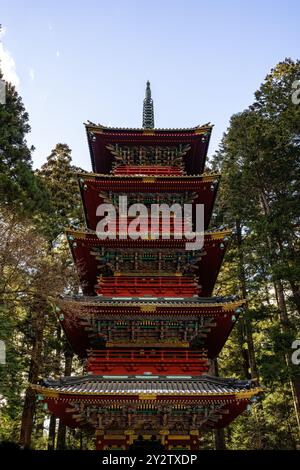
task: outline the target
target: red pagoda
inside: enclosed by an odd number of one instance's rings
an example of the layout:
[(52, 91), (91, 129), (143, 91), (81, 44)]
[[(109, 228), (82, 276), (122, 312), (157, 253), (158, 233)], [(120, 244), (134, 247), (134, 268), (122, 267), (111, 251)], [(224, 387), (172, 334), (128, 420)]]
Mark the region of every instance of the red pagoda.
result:
[[(86, 124), (93, 173), (78, 176), (79, 184), (86, 221), (86, 230), (67, 230), (67, 236), (80, 280), (82, 295), (62, 298), (57, 307), (59, 320), (75, 353), (85, 361), (86, 375), (43, 380), (39, 386), (33, 386), (51, 411), (68, 426), (95, 430), (97, 449), (129, 449), (133, 442), (142, 436), (145, 441), (155, 437), (167, 449), (199, 449), (201, 432), (224, 428), (243, 411), (260, 390), (250, 381), (220, 378), (210, 375), (213, 361), (219, 354), (242, 310), (244, 301), (234, 298), (212, 297), (213, 288), (229, 241), (230, 230), (212, 231), (208, 229), (219, 181), (219, 174), (203, 173), (212, 127), (208, 124), (187, 129), (155, 129), (154, 124), (153, 102), (148, 81), (144, 103), (143, 128), (112, 128), (90, 123)], [(148, 208), (153, 204), (204, 204), (204, 244), (200, 250), (186, 250), (186, 240), (176, 238), (176, 220), (172, 220), (171, 237), (164, 238), (160, 219), (158, 237), (145, 236), (134, 240), (120, 236), (120, 221), (117, 225), (117, 236), (104, 238), (97, 235), (97, 207), (101, 204), (110, 204), (117, 208), (119, 197), (126, 195), (129, 204), (142, 203)]]

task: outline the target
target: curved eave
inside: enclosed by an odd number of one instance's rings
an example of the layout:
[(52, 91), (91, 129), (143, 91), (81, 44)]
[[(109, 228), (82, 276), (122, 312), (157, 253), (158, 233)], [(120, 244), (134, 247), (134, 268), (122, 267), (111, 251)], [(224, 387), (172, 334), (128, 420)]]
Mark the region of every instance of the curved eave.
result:
[(147, 400), (157, 400), (165, 398), (180, 399), (178, 400), (185, 399), (193, 400), (202, 399), (207, 400), (211, 399), (215, 400), (219, 400), (231, 398), (237, 400), (248, 400), (264, 391), (261, 387), (256, 387), (252, 389), (232, 392), (227, 392), (219, 393), (215, 392), (197, 393), (189, 394), (191, 393), (153, 393), (149, 392), (145, 393), (105, 393), (60, 391), (55, 388), (51, 388), (40, 386), (41, 385), (30, 384), (31, 388), (41, 395), (45, 398), (61, 399), (76, 396), (84, 399), (85, 397), (88, 399), (92, 398), (102, 400), (106, 398), (123, 399), (130, 397), (130, 399)]
[(152, 129), (123, 127), (113, 127), (97, 124), (90, 122), (86, 122), (88, 123), (84, 123), (85, 128), (90, 131), (102, 133), (104, 132), (115, 133), (115, 132), (120, 133), (129, 133), (127, 132), (133, 133), (144, 134), (167, 133), (171, 133), (175, 134), (182, 133), (204, 133), (212, 130), (214, 126), (209, 123), (203, 125), (199, 125), (189, 128), (156, 128)]
[[(94, 231), (88, 231), (66, 230), (67, 236), (74, 261), (77, 267), (83, 292), (88, 295), (95, 295), (95, 287), (97, 284), (97, 279), (100, 273), (96, 258), (91, 253), (91, 249), (96, 248), (105, 248), (115, 251), (126, 248), (129, 250), (146, 249), (154, 249), (158, 251), (163, 251), (168, 249), (186, 250), (187, 239), (144, 239), (133, 240), (129, 239), (121, 240), (117, 238), (100, 240)], [(224, 257), (229, 241), (229, 236), (232, 232), (231, 230), (213, 231), (204, 231), (204, 244), (202, 248), (194, 251), (197, 253), (204, 253), (199, 262), (196, 269), (195, 274), (201, 285), (201, 295), (206, 297), (212, 295), (212, 291)]]
[[(211, 406), (221, 407), (220, 419), (216, 421), (214, 420), (210, 422), (206, 420), (198, 422), (198, 429), (209, 430), (222, 428), (226, 426), (242, 413), (246, 410), (248, 404), (254, 399), (253, 397), (264, 391), (258, 387), (246, 390), (241, 390), (229, 393), (204, 393), (192, 394), (188, 393), (174, 394), (140, 393), (128, 394), (119, 394), (71, 393), (58, 391), (57, 389), (33, 385), (32, 386), (39, 395), (38, 399), (47, 403), (49, 411), (59, 418), (67, 425), (73, 428), (80, 427), (95, 427), (93, 423), (89, 423), (84, 417), (85, 409), (88, 414), (90, 407), (97, 411), (97, 406), (100, 413), (110, 416), (115, 406), (121, 406), (120, 414), (144, 405), (151, 408), (158, 406), (162, 406), (173, 407), (177, 405), (182, 405), (187, 408), (185, 416), (187, 419), (190, 414), (189, 407), (198, 406), (202, 407)], [(80, 409), (83, 410), (83, 419), (73, 414), (73, 410), (75, 405), (80, 405)], [(159, 413), (154, 424), (155, 429), (163, 429), (163, 424)], [(120, 424), (120, 431), (127, 429)], [(203, 414), (200, 410), (200, 419)], [(132, 427), (135, 428), (134, 422)], [(112, 414), (116, 417), (115, 413)]]
[(137, 180), (142, 182), (150, 180), (150, 182), (169, 180), (176, 180), (183, 181), (181, 180), (193, 181), (193, 180), (197, 181), (210, 182), (221, 178), (221, 173), (203, 173), (200, 175), (155, 175), (151, 176), (135, 175), (116, 175), (112, 174), (90, 173), (76, 173), (78, 179), (82, 178), (88, 181), (101, 180), (119, 180), (123, 181), (124, 179), (136, 181)]
[(106, 195), (112, 192), (115, 194), (134, 193), (138, 192), (143, 193), (154, 193), (162, 195), (167, 193), (186, 194), (193, 195), (193, 204), (204, 204), (204, 217), (205, 229), (209, 225), (220, 180), (220, 174), (212, 174), (208, 175), (179, 177), (171, 176), (150, 177), (136, 175), (133, 177), (124, 176), (104, 175), (97, 174), (92, 175), (86, 174), (78, 174), (78, 181), (83, 209), (87, 228), (91, 230), (95, 230), (99, 219), (96, 214), (98, 205), (107, 202), (102, 194), (103, 191)]
[[(152, 246), (164, 247), (166, 245), (170, 242), (174, 242), (174, 244), (180, 246), (185, 247), (185, 243), (190, 240), (185, 239), (181, 240), (177, 240), (169, 239), (171, 240), (157, 239), (159, 240), (150, 239), (126, 240), (128, 239), (122, 240), (117, 239), (115, 240), (100, 240), (97, 236), (95, 231), (89, 230), (75, 230), (71, 228), (67, 228), (65, 232), (68, 238), (70, 236), (76, 239), (80, 240), (84, 239), (97, 240), (100, 242), (113, 242), (112, 245), (117, 244), (124, 244), (129, 243), (136, 247), (140, 245), (144, 246), (144, 244)], [(223, 230), (208, 230), (204, 232), (205, 239), (208, 241), (220, 240), (224, 240), (225, 237), (232, 235), (232, 229), (225, 229)], [(111, 245), (111, 243), (108, 244)]]
[[(222, 312), (233, 310), (245, 304), (246, 299), (232, 300), (227, 301), (223, 299), (213, 298), (211, 302), (206, 302), (206, 299), (198, 298), (195, 300), (187, 298), (183, 300), (179, 298), (133, 298), (124, 301), (122, 298), (110, 298), (98, 297), (92, 298), (88, 296), (76, 296), (74, 297), (63, 297), (58, 301), (58, 305), (62, 302), (75, 302), (78, 306), (81, 305), (85, 307), (102, 307), (107, 308), (114, 307), (127, 308), (138, 307), (139, 309), (138, 314), (145, 312), (150, 314), (155, 312), (155, 308), (159, 307), (162, 309), (167, 308), (165, 309), (177, 307), (181, 309), (186, 308), (193, 308), (198, 310), (193, 311), (192, 315), (204, 315), (203, 308), (213, 308), (217, 307), (222, 309)], [(214, 312), (210, 311), (207, 313), (210, 314)], [(191, 310), (190, 310), (186, 314), (190, 314)]]
[[(97, 284), (97, 279), (100, 273), (96, 258), (91, 253), (91, 249), (96, 248), (105, 248), (115, 251), (126, 248), (129, 250), (144, 249), (154, 249), (158, 251), (163, 251), (168, 249), (186, 250), (186, 244), (187, 240), (183, 239), (144, 239), (133, 240), (129, 239), (121, 240), (117, 238), (100, 240), (94, 231), (85, 231), (67, 230), (66, 232), (73, 258), (78, 270), (81, 284), (84, 294), (91, 295), (95, 295), (95, 287)], [(221, 231), (206, 231), (204, 234), (204, 244), (201, 250), (195, 250), (195, 253), (204, 253), (199, 262), (195, 274), (201, 285), (201, 295), (206, 297), (212, 295), (212, 291), (225, 253), (229, 242), (229, 236), (232, 230), (223, 230)]]
[(107, 160), (112, 158), (110, 152), (105, 148), (108, 142), (113, 142), (125, 145), (151, 145), (155, 142), (164, 145), (178, 143), (189, 142), (193, 147), (190, 153), (189, 163), (187, 163), (186, 170), (188, 174), (199, 174), (203, 172), (211, 134), (212, 126), (208, 124), (189, 129), (165, 129), (117, 128), (111, 128), (91, 123), (85, 125), (90, 153), (93, 172), (99, 171), (109, 175), (112, 168), (112, 163)]
[[(81, 319), (90, 319), (94, 320), (104, 318), (114, 323), (121, 319), (125, 322), (134, 319), (142, 319), (164, 321), (173, 320), (185, 322), (207, 318), (215, 323), (203, 340), (203, 346), (207, 351), (208, 357), (212, 359), (218, 355), (224, 345), (240, 315), (240, 308), (245, 304), (245, 300), (223, 303), (197, 303), (175, 301), (159, 302), (159, 298), (151, 303), (133, 300), (127, 302), (109, 299), (96, 298), (95, 301), (91, 300), (85, 302), (73, 300), (62, 300), (58, 302), (59, 308), (57, 315), (68, 340), (76, 354), (83, 358), (87, 356), (87, 350), (93, 347), (88, 331), (81, 324)], [(133, 343), (128, 340), (117, 344), (122, 348), (149, 348), (154, 346), (143, 341), (137, 341)], [(183, 341), (178, 337), (176, 344), (179, 348), (189, 348), (190, 340)], [(163, 348), (174, 347), (175, 343), (164, 341), (160, 343), (156, 343), (156, 347)], [(112, 343), (116, 345), (117, 341), (113, 339), (110, 343), (107, 338), (106, 346)]]

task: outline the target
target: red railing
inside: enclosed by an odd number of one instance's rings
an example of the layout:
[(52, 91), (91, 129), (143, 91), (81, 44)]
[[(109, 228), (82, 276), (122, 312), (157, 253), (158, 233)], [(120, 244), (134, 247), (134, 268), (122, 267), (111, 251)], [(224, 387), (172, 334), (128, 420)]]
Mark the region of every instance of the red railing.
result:
[(123, 175), (121, 174), (132, 175), (138, 174), (145, 175), (183, 175), (183, 170), (176, 166), (155, 166), (147, 165), (149, 166), (139, 165), (119, 165), (114, 169), (113, 173), (116, 175)]
[[(182, 234), (183, 238), (185, 234), (185, 230), (190, 231), (194, 229), (188, 225), (188, 222), (185, 223), (184, 216), (181, 218), (177, 218), (171, 213), (169, 218), (165, 218), (165, 220), (162, 216), (156, 217), (151, 217), (151, 213), (149, 211), (149, 216), (145, 218), (146, 217), (139, 216), (139, 233), (147, 232), (151, 237), (151, 231), (159, 234), (166, 233), (170, 233), (170, 235), (177, 233)], [(116, 220), (116, 231), (118, 234), (120, 230), (126, 230), (127, 234), (130, 223), (136, 218), (132, 217), (125, 219), (119, 216)]]
[(204, 350), (199, 351), (181, 350), (175, 349), (171, 351), (159, 350), (134, 350), (111, 349), (107, 350), (94, 350), (89, 352), (87, 367), (88, 371), (97, 374), (101, 374), (106, 372), (113, 373), (143, 373), (147, 371), (154, 373), (174, 374), (202, 374), (208, 372), (208, 364), (207, 355)]
[(98, 295), (113, 296), (130, 296), (155, 295), (163, 296), (186, 297), (191, 297), (199, 294), (199, 288), (193, 276), (159, 276), (155, 277), (125, 276), (101, 276), (98, 280), (98, 287), (96, 291)]

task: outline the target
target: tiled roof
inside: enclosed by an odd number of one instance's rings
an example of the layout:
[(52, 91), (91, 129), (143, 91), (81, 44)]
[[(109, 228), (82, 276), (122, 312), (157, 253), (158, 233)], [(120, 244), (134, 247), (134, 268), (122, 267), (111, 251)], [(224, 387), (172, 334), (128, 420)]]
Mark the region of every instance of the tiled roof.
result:
[(169, 132), (167, 131), (176, 132), (181, 132), (181, 131), (185, 132), (194, 131), (200, 129), (210, 129), (214, 126), (210, 123), (207, 123), (203, 125), (199, 125), (189, 128), (162, 128), (146, 129), (142, 128), (120, 127), (113, 127), (107, 126), (100, 124), (101, 123), (96, 124), (90, 121), (88, 121), (88, 122), (84, 124), (87, 129), (90, 128), (97, 128), (105, 130), (114, 131), (133, 131), (144, 132), (146, 131), (151, 132), (160, 131)]
[(245, 302), (241, 300), (239, 301), (236, 296), (221, 297), (223, 296), (215, 297), (191, 297), (187, 298), (171, 297), (125, 297), (127, 298), (119, 297), (118, 298), (99, 296), (92, 296), (77, 295), (73, 296), (64, 296), (62, 300), (67, 300), (91, 304), (96, 305), (106, 303), (107, 305), (128, 304), (130, 305), (134, 303), (149, 305), (153, 304), (157, 305), (166, 306), (171, 303), (180, 306), (198, 306), (210, 304), (223, 304), (237, 302), (241, 304)]
[(222, 176), (218, 173), (208, 171), (201, 174), (191, 175), (174, 175), (170, 174), (166, 175), (154, 175), (148, 176), (137, 174), (130, 175), (128, 174), (124, 174), (120, 175), (112, 174), (90, 173), (84, 172), (77, 173), (78, 179), (82, 179), (86, 180), (91, 179), (93, 180), (102, 179), (108, 180), (113, 179), (120, 180), (127, 179), (131, 182), (133, 180), (142, 180), (146, 178), (155, 178), (156, 181), (171, 180), (175, 179), (180, 181), (183, 180), (191, 180), (195, 179), (197, 180), (208, 179), (212, 179), (219, 180)]
[(66, 394), (74, 394), (75, 393), (93, 395), (102, 394), (119, 394), (117, 395), (140, 394), (182, 395), (191, 394), (203, 395), (218, 394), (233, 394), (248, 391), (252, 388), (251, 381), (243, 381), (239, 380), (218, 378), (204, 375), (195, 377), (187, 376), (110, 376), (85, 375), (85, 376), (61, 378), (57, 380), (51, 379), (44, 379), (42, 385), (47, 388)]

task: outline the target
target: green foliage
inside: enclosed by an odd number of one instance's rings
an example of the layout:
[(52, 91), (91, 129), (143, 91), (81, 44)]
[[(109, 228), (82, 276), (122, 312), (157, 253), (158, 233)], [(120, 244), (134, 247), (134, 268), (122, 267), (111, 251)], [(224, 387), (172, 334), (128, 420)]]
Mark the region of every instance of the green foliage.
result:
[[(211, 168), (222, 172), (222, 180), (216, 204), (213, 226), (227, 225), (235, 231), (214, 294), (246, 296), (248, 303), (219, 356), (219, 375), (240, 378), (255, 376), (250, 354), (255, 351), (255, 366), (265, 393), (249, 410), (235, 420), (225, 431), (226, 446), (230, 449), (293, 449), (300, 445), (291, 384), (300, 375), (299, 366), (287, 365), (286, 357), (292, 353), (291, 343), (299, 334), (300, 323), (299, 286), (300, 271), (299, 228), (299, 163), (300, 107), (293, 104), (291, 98), (293, 81), (300, 79), (300, 62), (287, 59), (272, 69), (255, 95), (255, 102), (246, 110), (233, 116), (219, 149), (211, 163)], [(21, 100), (13, 87), (7, 84), (7, 105), (0, 105), (0, 176), (2, 204), (0, 266), (0, 330), (7, 347), (7, 364), (0, 367), (0, 438), (17, 442), (22, 414), (22, 401), (32, 367), (33, 350), (39, 330), (37, 318), (41, 308), (45, 319), (42, 328), (42, 351), (39, 358), (39, 377), (63, 373), (64, 357), (64, 341), (54, 313), (55, 296), (62, 292), (74, 292), (77, 285), (68, 248), (63, 233), (66, 226), (79, 224), (82, 220), (82, 211), (75, 173), (82, 171), (72, 165), (71, 151), (66, 144), (57, 144), (40, 170), (32, 172), (31, 152), (26, 143), (26, 136), (29, 131), (28, 117)], [(42, 404), (38, 404), (33, 419), (32, 447), (47, 449), (47, 430), (49, 414)], [(83, 431), (67, 430), (67, 448), (93, 448), (92, 437)], [(201, 436), (202, 448), (213, 449), (215, 445), (214, 434), (208, 433)], [(284, 310), (278, 300), (278, 282), (283, 289)], [(74, 369), (80, 373), (82, 369), (81, 361), (75, 360)], [(7, 207), (15, 207), (17, 211), (7, 212)], [(37, 298), (40, 310), (36, 309)]]
[[(2, 202), (17, 211), (33, 215), (42, 210), (47, 210), (48, 204), (48, 194), (39, 178), (33, 173), (31, 154), (33, 148), (29, 148), (26, 141), (26, 136), (30, 130), (28, 122), (28, 116), (21, 99), (13, 85), (6, 83), (6, 104), (0, 104), (0, 193)], [(0, 71), (0, 79), (2, 79), (1, 69)]]
[[(222, 182), (217, 200), (215, 224), (227, 224), (234, 229), (233, 240), (216, 287), (218, 294), (238, 294), (247, 296), (248, 305), (240, 321), (242, 326), (237, 325), (220, 356), (220, 375), (243, 377), (243, 372), (247, 371), (250, 347), (248, 330), (250, 326), (254, 347), (256, 364), (261, 384), (266, 390), (262, 400), (250, 414), (239, 417), (226, 432), (226, 445), (232, 449), (291, 449), (299, 445), (299, 434), (290, 383), (299, 376), (299, 366), (287, 365), (287, 358), (292, 354), (291, 345), (293, 340), (299, 336), (300, 312), (297, 296), (299, 292), (299, 220), (300, 216), (299, 193), (300, 150), (299, 146), (300, 124), (300, 107), (292, 103), (292, 83), (300, 78), (300, 62), (287, 59), (271, 71), (255, 95), (256, 101), (247, 109), (231, 118), (230, 125), (212, 162), (212, 168), (222, 172)], [(278, 299), (278, 282), (283, 290), (282, 303)], [(231, 278), (230, 274), (241, 281), (237, 287)], [(241, 229), (238, 237), (237, 227)]]
[(76, 226), (82, 222), (82, 210), (79, 189), (76, 174), (84, 171), (72, 164), (71, 151), (68, 145), (58, 143), (48, 157), (46, 162), (36, 173), (40, 178), (49, 192), (50, 196), (50, 209), (43, 221), (43, 229), (47, 237), (52, 243), (56, 240), (58, 236), (62, 234), (67, 226)]

